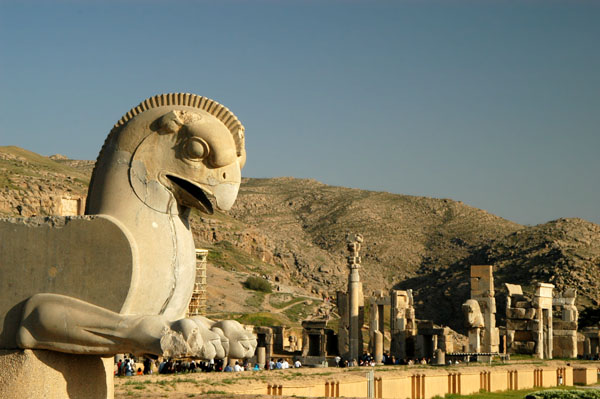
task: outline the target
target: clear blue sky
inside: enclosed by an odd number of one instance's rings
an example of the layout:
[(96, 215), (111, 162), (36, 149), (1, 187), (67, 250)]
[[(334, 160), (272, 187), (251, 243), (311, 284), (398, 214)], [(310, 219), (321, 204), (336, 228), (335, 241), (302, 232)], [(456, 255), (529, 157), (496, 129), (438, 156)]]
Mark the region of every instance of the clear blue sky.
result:
[(94, 159), (112, 125), (130, 108), (149, 96), (164, 92), (190, 92), (213, 98), (233, 110), (246, 127), (248, 160), (244, 175), (250, 177), (288, 176), (313, 178), (328, 184), (458, 200), (520, 223), (535, 224), (562, 217), (581, 217), (600, 224), (600, 1), (349, 1), (57, 1), (0, 1), (0, 145), (17, 145), (45, 155), (60, 153), (77, 159)]

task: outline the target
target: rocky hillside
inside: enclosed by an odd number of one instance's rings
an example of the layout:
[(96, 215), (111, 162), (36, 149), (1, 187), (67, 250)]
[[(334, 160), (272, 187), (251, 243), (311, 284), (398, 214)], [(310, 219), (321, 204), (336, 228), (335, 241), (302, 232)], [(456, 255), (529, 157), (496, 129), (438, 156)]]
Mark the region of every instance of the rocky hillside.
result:
[(85, 197), (94, 161), (73, 161), (59, 155), (48, 158), (20, 148), (11, 146), (9, 147), (0, 147), (0, 214), (19, 214), (18, 208), (23, 216), (57, 214), (61, 198), (80, 197)]
[(600, 226), (581, 219), (560, 219), (543, 224), (521, 229), (472, 249), (470, 255), (447, 267), (425, 268), (418, 271), (417, 275), (398, 284), (398, 288), (414, 288), (422, 311), (420, 314), (437, 320), (441, 323), (452, 325), (460, 305), (469, 292), (469, 264), (494, 264), (494, 270), (498, 315), (500, 324), (504, 318), (504, 283), (522, 284), (525, 291), (533, 292), (537, 282), (551, 282), (559, 292), (569, 287), (577, 288), (578, 295), (577, 304), (580, 310), (586, 310), (579, 319), (582, 326), (589, 325), (591, 321), (589, 314), (596, 314), (600, 299)]
[[(231, 278), (218, 273), (222, 281), (237, 281), (250, 274), (265, 275), (283, 291), (306, 297), (334, 295), (335, 291), (344, 288), (346, 280), (346, 232), (361, 232), (365, 238), (362, 254), (362, 275), (366, 295), (375, 289), (414, 288), (418, 316), (462, 330), (461, 304), (467, 298), (469, 285), (468, 271), (471, 264), (494, 264), (497, 293), (501, 293), (504, 282), (519, 283), (530, 289), (538, 282), (552, 282), (560, 289), (568, 286), (577, 287), (579, 295), (578, 305), (589, 314), (599, 305), (600, 226), (580, 219), (563, 219), (532, 227), (525, 227), (453, 200), (409, 196), (329, 186), (315, 180), (287, 178), (244, 179), (237, 202), (231, 211), (210, 216), (193, 215), (192, 223), (197, 246), (211, 249), (209, 258), (211, 265), (230, 274)], [(14, 147), (0, 147), (0, 214), (18, 214), (16, 206), (21, 205), (23, 215), (54, 213), (57, 197), (85, 195), (93, 162), (68, 160), (61, 156), (45, 157)], [(233, 311), (261, 312), (266, 301), (247, 297), (245, 306), (230, 304)], [(502, 297), (498, 295), (498, 317), (502, 319)], [(230, 309), (213, 307), (212, 312), (224, 312)], [(212, 297), (219, 298), (224, 293), (215, 291)], [(227, 307), (227, 301), (217, 300), (220, 305)]]

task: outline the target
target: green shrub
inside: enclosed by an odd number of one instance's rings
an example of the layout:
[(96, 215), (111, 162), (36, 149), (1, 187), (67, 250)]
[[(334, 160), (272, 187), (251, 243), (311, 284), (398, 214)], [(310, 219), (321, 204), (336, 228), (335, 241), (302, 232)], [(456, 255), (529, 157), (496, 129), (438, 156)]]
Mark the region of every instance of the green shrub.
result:
[(526, 399), (600, 399), (600, 391), (589, 389), (591, 390), (549, 390), (534, 392), (526, 396)]
[(271, 293), (272, 289), (271, 284), (265, 279), (258, 277), (250, 276), (252, 277), (248, 277), (244, 283), (244, 287), (251, 290), (259, 291), (267, 293)]

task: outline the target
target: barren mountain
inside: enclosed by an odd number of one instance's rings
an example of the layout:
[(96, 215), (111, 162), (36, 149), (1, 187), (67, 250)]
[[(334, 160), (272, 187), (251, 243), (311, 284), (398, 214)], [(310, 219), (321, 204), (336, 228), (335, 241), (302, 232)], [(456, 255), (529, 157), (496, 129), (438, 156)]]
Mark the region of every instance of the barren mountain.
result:
[[(600, 226), (580, 219), (562, 219), (531, 227), (526, 227), (450, 199), (435, 199), (329, 186), (313, 180), (284, 177), (268, 179), (244, 179), (235, 207), (228, 214), (218, 213), (209, 217), (193, 214), (192, 225), (198, 246), (210, 249), (209, 261), (213, 277), (230, 288), (223, 291), (209, 285), (210, 311), (221, 313), (231, 311), (256, 314), (280, 306), (292, 309), (282, 322), (296, 322), (307, 311), (293, 306), (300, 298), (312, 307), (311, 296), (332, 295), (339, 289), (346, 289), (346, 232), (356, 232), (364, 235), (361, 275), (368, 295), (372, 290), (393, 288), (414, 289), (418, 317), (463, 330), (460, 304), (468, 298), (469, 266), (473, 264), (494, 264), (499, 318), (503, 317), (502, 296), (504, 282), (518, 283), (531, 290), (537, 281), (554, 283), (559, 288), (576, 287), (579, 295), (578, 304), (585, 318), (594, 313), (598, 305), (600, 254)], [(84, 196), (94, 162), (70, 160), (60, 156), (44, 157), (16, 147), (0, 147), (0, 214), (15, 215), (19, 205), (23, 215), (56, 213), (56, 201), (66, 196)], [(250, 274), (267, 276), (281, 291), (271, 297), (239, 295), (241, 303), (221, 298), (226, 290), (241, 289), (240, 281)]]

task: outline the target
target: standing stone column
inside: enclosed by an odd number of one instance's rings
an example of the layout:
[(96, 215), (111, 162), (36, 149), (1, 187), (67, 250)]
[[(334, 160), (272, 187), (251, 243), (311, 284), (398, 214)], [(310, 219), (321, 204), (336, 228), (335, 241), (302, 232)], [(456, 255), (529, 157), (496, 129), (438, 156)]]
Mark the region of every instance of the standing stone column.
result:
[(261, 346), (257, 348), (257, 364), (258, 362), (260, 368), (262, 369), (265, 367), (266, 361), (266, 348)]
[(536, 321), (534, 334), (537, 336), (536, 351), (536, 356), (541, 359), (552, 359), (553, 355), (553, 322), (552, 318), (553, 292), (554, 285), (545, 283), (538, 283), (534, 300), (534, 305), (536, 308)]
[(468, 299), (462, 306), (463, 311), (466, 321), (468, 332), (468, 352), (475, 353), (481, 353), (481, 330), (485, 328), (485, 323), (478, 301), (474, 299)]
[(370, 342), (369, 347), (371, 352), (375, 353), (375, 341), (374, 334), (378, 331), (380, 331), (380, 318), (383, 319), (383, 315), (379, 315), (379, 308), (376, 301), (376, 298), (372, 297), (370, 300), (370, 310), (369, 315), (370, 319), (369, 328), (369, 334)]
[(348, 294), (347, 292), (337, 291), (336, 294), (336, 303), (340, 317), (338, 329), (338, 353), (343, 356), (347, 356), (350, 351), (350, 343), (349, 339), (350, 333), (350, 320), (348, 308), (349, 305)]
[(373, 353), (376, 364), (382, 364), (383, 356), (383, 333), (380, 331), (375, 331), (373, 335), (374, 343)]
[(400, 291), (402, 290), (390, 290), (391, 303), (390, 310), (390, 323), (391, 337), (390, 352), (398, 359), (402, 359), (407, 356), (406, 349), (406, 342), (408, 338), (412, 338), (416, 332), (415, 325), (415, 318), (413, 305), (412, 290)]
[(560, 320), (553, 320), (553, 356), (561, 357), (576, 358), (578, 354), (577, 341), (578, 317), (578, 311), (575, 305), (576, 295), (576, 289), (566, 289), (561, 298), (564, 303)]
[(359, 253), (363, 239), (362, 235), (358, 234), (354, 234), (347, 237), (348, 245), (348, 249), (350, 253), (347, 260), (349, 269), (350, 269), (348, 284), (350, 332), (350, 348), (349, 355), (350, 359), (357, 359), (362, 352), (361, 343), (362, 343), (360, 319), (360, 310), (361, 302), (362, 286), (359, 273), (361, 260)]
[(496, 311), (495, 294), (493, 280), (492, 265), (471, 265), (471, 299), (475, 299), (479, 304), (484, 321), (484, 334), (482, 338), (482, 352), (499, 352), (499, 331), (496, 325), (495, 315)]

